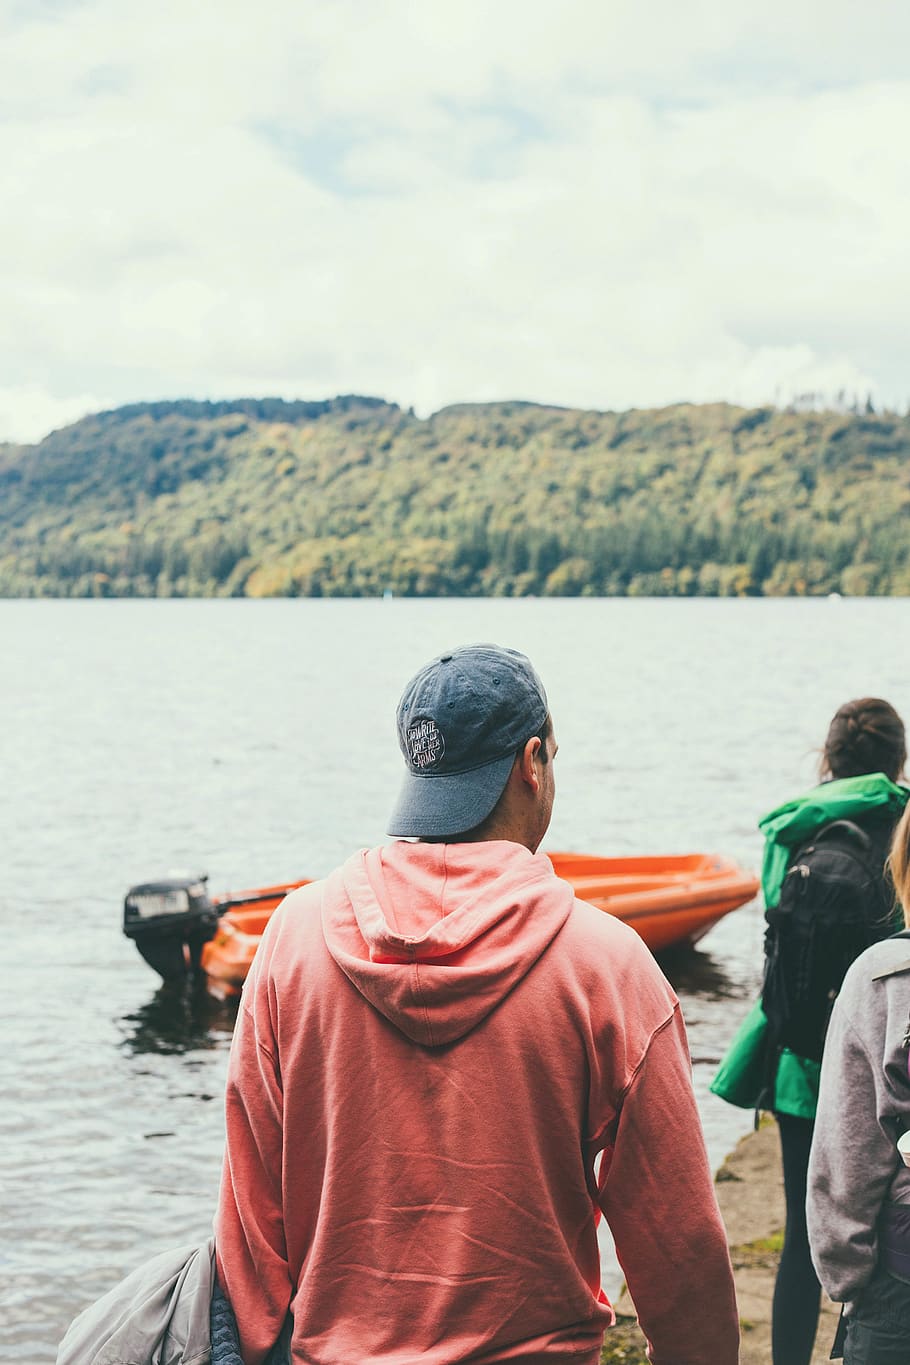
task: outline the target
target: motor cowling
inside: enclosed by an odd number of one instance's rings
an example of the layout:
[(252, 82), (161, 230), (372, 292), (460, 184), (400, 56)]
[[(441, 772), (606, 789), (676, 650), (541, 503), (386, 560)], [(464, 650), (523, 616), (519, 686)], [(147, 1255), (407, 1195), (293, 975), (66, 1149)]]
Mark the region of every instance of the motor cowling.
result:
[(124, 900), (123, 933), (133, 940), (144, 960), (166, 980), (178, 979), (198, 967), (202, 946), (214, 935), (219, 913), (209, 897), (206, 877), (181, 875), (140, 884), (130, 888)]

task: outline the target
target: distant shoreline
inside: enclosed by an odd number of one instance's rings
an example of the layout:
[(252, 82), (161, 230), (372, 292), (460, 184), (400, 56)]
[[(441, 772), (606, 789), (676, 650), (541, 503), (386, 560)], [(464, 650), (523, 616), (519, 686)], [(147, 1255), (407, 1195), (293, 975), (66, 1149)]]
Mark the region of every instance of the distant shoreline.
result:
[(299, 597), (314, 598), (743, 597), (910, 596), (910, 546), (903, 527), (910, 502), (905, 472), (910, 459), (910, 417), (871, 411), (799, 411), (712, 404), (600, 413), (517, 402), (452, 406), (423, 419), (381, 399), (352, 396), (315, 403), (254, 400), (136, 404), (85, 418), (31, 446), (0, 445), (0, 598)]

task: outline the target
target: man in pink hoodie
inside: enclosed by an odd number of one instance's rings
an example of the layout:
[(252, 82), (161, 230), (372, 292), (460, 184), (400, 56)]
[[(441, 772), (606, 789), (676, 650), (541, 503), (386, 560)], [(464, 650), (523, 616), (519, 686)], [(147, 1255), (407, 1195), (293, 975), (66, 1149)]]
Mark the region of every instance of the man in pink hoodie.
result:
[(693, 1094), (686, 1038), (676, 996), (634, 931), (578, 899), (537, 850), (551, 820), (557, 747), (543, 687), (526, 656), (492, 645), (476, 645), (435, 658), (410, 681), (398, 707), (398, 733), (408, 772), (389, 829), (400, 840), (356, 855), (327, 878), (293, 892), (271, 918), (243, 994), (230, 1060), (226, 1106), (227, 1141), (216, 1229), (218, 1276), (237, 1316), (244, 1365), (262, 1365), (291, 1310), (293, 1365), (597, 1364), (612, 1310), (601, 1290), (596, 1223), (605, 1214), (655, 1365), (736, 1365), (738, 1328), (730, 1263)]

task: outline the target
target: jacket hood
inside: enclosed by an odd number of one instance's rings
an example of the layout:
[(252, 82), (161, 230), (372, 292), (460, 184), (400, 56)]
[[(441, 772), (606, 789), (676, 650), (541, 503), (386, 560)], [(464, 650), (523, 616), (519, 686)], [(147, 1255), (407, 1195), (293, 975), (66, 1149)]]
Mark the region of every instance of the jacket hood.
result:
[(467, 1035), (521, 982), (565, 923), (575, 898), (571, 887), (556, 877), (549, 859), (508, 841), (444, 844), (399, 842), (356, 854), (326, 880), (322, 909), (323, 934), (330, 954), (357, 990), (409, 1039), (429, 1047), (445, 1044)]
[(808, 793), (777, 807), (759, 821), (759, 827), (766, 839), (762, 869), (762, 886), (766, 906), (776, 906), (791, 851), (824, 825), (834, 820), (856, 818), (878, 811), (898, 817), (907, 802), (910, 791), (905, 787), (895, 784), (882, 772), (825, 782)]

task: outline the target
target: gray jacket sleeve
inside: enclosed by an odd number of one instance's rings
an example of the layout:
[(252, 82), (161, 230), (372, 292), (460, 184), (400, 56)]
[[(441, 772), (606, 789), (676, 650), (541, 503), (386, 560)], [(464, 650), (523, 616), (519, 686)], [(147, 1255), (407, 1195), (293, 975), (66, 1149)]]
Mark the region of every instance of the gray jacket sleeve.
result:
[(883, 1104), (885, 1039), (876, 1039), (879, 1024), (884, 1032), (885, 1020), (876, 1009), (875, 986), (857, 960), (847, 977), (833, 1012), (824, 1050), (818, 1107), (809, 1170), (807, 1217), (812, 1259), (824, 1289), (835, 1302), (854, 1301), (872, 1276), (878, 1257), (876, 1225), (899, 1164), (894, 1125), (886, 1118)]
[(202, 1244), (183, 1246), (160, 1253), (140, 1266), (73, 1321), (59, 1347), (56, 1365), (122, 1365), (126, 1361), (151, 1365), (163, 1361), (188, 1365), (207, 1365), (211, 1356), (210, 1303), (215, 1280), (214, 1240), (210, 1238)]

